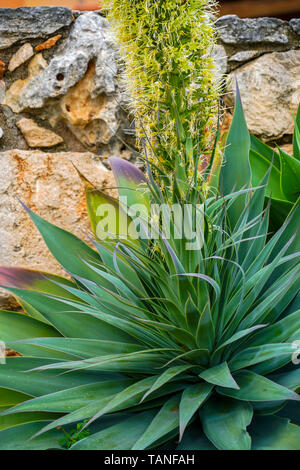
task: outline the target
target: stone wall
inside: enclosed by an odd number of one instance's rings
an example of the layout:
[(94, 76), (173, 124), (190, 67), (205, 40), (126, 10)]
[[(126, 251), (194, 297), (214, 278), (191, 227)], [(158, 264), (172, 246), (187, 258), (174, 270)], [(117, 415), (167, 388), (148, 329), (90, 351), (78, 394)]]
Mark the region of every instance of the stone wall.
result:
[[(73, 165), (100, 187), (112, 188), (114, 184), (106, 159), (112, 155), (130, 159), (134, 156), (128, 148), (134, 146), (133, 122), (126, 110), (126, 99), (118, 84), (119, 62), (108, 22), (97, 12), (74, 12), (62, 7), (40, 7), (36, 8), (0, 9), (0, 265), (17, 265), (61, 272), (22, 209), (17, 199), (21, 199), (38, 213), (49, 220), (84, 237), (88, 227), (84, 198), (84, 191)], [(235, 77), (239, 82), (249, 128), (256, 135), (268, 142), (290, 146), (293, 128), (293, 121), (300, 98), (300, 20), (296, 19), (289, 22), (268, 18), (242, 20), (235, 16), (227, 16), (218, 20), (219, 44), (214, 52), (218, 74), (227, 76), (228, 84), (225, 100), (228, 110), (224, 125), (229, 125), (233, 103), (232, 91)], [(1, 306), (10, 306), (12, 299), (5, 294), (0, 297)]]

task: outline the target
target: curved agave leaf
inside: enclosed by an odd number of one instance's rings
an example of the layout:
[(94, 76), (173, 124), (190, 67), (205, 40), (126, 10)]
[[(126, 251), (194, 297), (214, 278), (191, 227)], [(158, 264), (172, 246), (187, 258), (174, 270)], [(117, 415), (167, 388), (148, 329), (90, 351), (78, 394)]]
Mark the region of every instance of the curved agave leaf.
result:
[(213, 389), (213, 385), (206, 383), (201, 383), (199, 384), (191, 385), (184, 390), (180, 403), (179, 412), (179, 423), (180, 429), (179, 440), (181, 440), (185, 431), (186, 427), (193, 416), (200, 407), (207, 399), (210, 395)]
[(96, 188), (90, 181), (86, 179), (84, 175), (75, 167), (76, 170), (81, 180), (85, 186), (86, 201), (90, 223), (92, 231), (98, 240), (114, 241), (118, 238), (126, 239), (137, 240), (138, 236), (135, 230), (134, 224), (132, 224), (132, 220), (120, 206), (118, 201), (101, 190)]
[(145, 431), (150, 424), (155, 414), (154, 410), (146, 411), (142, 413), (137, 413), (127, 419), (122, 419), (116, 424), (109, 426), (97, 433), (78, 442), (72, 446), (71, 450), (104, 450), (108, 449), (113, 450), (131, 450), (135, 443)]
[(295, 202), (300, 195), (300, 161), (292, 157), (279, 148), (279, 152), (281, 164), (280, 183), (281, 188), (283, 192), (289, 200), (291, 202)]
[(226, 399), (214, 399), (210, 398), (209, 400), (200, 411), (200, 416), (204, 431), (208, 439), (220, 450), (251, 450), (251, 439), (247, 429), (252, 420), (253, 412), (251, 405), (249, 403)]
[(145, 449), (150, 446), (157, 441), (168, 434), (179, 426), (179, 409), (180, 397), (179, 395), (175, 395), (168, 400), (154, 418), (144, 433), (133, 446), (131, 450), (141, 450)]
[(40, 422), (34, 422), (18, 425), (5, 430), (1, 432), (0, 450), (36, 450), (59, 449), (63, 449), (59, 441), (64, 437), (61, 431), (56, 429), (34, 440), (29, 440), (44, 424), (50, 421), (42, 421)]
[[(251, 170), (249, 161), (250, 143), (250, 137), (243, 111), (239, 89), (237, 84), (236, 95), (236, 101), (234, 114), (230, 130), (227, 138), (224, 156), (224, 164), (221, 168), (220, 175), (220, 189), (221, 195), (231, 194), (233, 190), (237, 191), (245, 188), (249, 188), (251, 183)], [(243, 211), (246, 203), (247, 196), (240, 195), (228, 210), (228, 215), (232, 227), (235, 226)]]
[[(12, 288), (29, 289), (27, 290), (37, 291), (54, 295), (62, 295), (71, 299), (75, 299), (75, 297), (67, 292), (64, 287), (71, 286), (75, 287), (75, 284), (69, 280), (60, 276), (54, 275), (41, 271), (15, 267), (0, 267), (0, 286), (9, 290)], [(40, 313), (25, 301), (18, 299), (25, 311), (32, 317), (40, 321), (48, 323)]]
[(209, 439), (205, 436), (199, 422), (193, 422), (187, 429), (184, 434), (183, 438), (175, 450), (216, 450), (216, 448)]
[(300, 450), (300, 426), (294, 425), (287, 419), (275, 416), (266, 416), (262, 417), (256, 417), (250, 430), (253, 441), (253, 450)]
[(298, 160), (300, 160), (300, 103), (298, 109), (298, 110), (295, 122), (295, 126), (293, 138), (293, 156)]
[(299, 395), (291, 390), (276, 383), (267, 378), (247, 370), (243, 370), (234, 374), (234, 377), (239, 387), (239, 390), (218, 387), (217, 390), (220, 394), (240, 400), (245, 401), (272, 401), (291, 400), (300, 401), (300, 395)]
[(129, 209), (136, 205), (140, 206), (141, 214), (148, 220), (150, 213), (150, 192), (147, 180), (144, 174), (133, 164), (121, 158), (111, 157), (109, 160), (117, 185), (120, 198), (123, 207), (128, 207)]
[(224, 387), (234, 389), (239, 389), (238, 385), (232, 376), (229, 368), (226, 361), (216, 366), (207, 369), (198, 376), (210, 383)]

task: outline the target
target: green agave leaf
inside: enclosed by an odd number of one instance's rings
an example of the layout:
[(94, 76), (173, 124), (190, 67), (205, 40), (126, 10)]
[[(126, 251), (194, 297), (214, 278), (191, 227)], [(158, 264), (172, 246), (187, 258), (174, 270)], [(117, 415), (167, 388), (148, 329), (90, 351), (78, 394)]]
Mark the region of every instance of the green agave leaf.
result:
[[(253, 149), (253, 151), (262, 156), (262, 158), (268, 162), (267, 167), (268, 167), (268, 169), (273, 162), (273, 167), (277, 169), (279, 173), (280, 171), (280, 159), (279, 155), (277, 151), (261, 141), (258, 138), (251, 134), (250, 136), (251, 142), (251, 152)], [(261, 178), (257, 181), (261, 181), (266, 173), (266, 171), (264, 171), (261, 176)]]
[(250, 430), (253, 442), (252, 449), (255, 450), (300, 450), (300, 427), (289, 422), (290, 420), (275, 416), (262, 416), (264, 417), (256, 416)]
[(293, 140), (293, 156), (298, 160), (300, 160), (300, 103), (298, 109), (298, 110), (296, 118), (295, 125)]
[(296, 393), (272, 381), (267, 378), (247, 370), (243, 370), (234, 374), (234, 377), (240, 389), (238, 390), (230, 390), (232, 389), (218, 387), (217, 390), (220, 394), (224, 395), (244, 401), (270, 401), (291, 400), (300, 401), (300, 396)]
[[(27, 413), (20, 413), (16, 415), (0, 416), (0, 441), (2, 437), (1, 431), (7, 430), (16, 426), (19, 426), (26, 423), (33, 423), (47, 420), (52, 419), (56, 419), (57, 415), (53, 413), (39, 412), (34, 412), (30, 413), (26, 412)], [(1, 450), (1, 443), (0, 448)]]
[[(271, 379), (275, 381), (277, 383), (285, 387), (291, 389), (289, 390), (299, 391), (300, 387), (300, 367), (294, 366), (296, 370), (293, 370), (272, 376), (271, 375)], [(297, 351), (297, 349), (294, 350)]]
[(126, 198), (127, 200), (124, 206), (130, 208), (135, 205), (140, 205), (141, 213), (147, 220), (150, 214), (150, 189), (149, 191), (147, 180), (141, 170), (131, 163), (121, 158), (111, 157), (109, 160), (117, 185), (121, 202)]
[(229, 368), (227, 362), (223, 362), (223, 363), (205, 370), (198, 376), (206, 381), (215, 385), (218, 385), (222, 387), (226, 387), (234, 389), (240, 388), (232, 376)]
[(177, 366), (171, 367), (166, 370), (160, 375), (152, 386), (145, 394), (142, 400), (142, 402), (145, 398), (156, 390), (157, 390), (168, 382), (172, 380), (180, 374), (192, 368), (192, 366), (190, 365), (185, 365), (181, 366)]
[(212, 318), (209, 304), (206, 305), (201, 313), (196, 333), (196, 341), (200, 348), (205, 349), (212, 350), (213, 344), (215, 337), (215, 330)]
[[(293, 299), (295, 295), (295, 289), (294, 291), (295, 284), (299, 282), (299, 267), (296, 266), (289, 274), (276, 285), (274, 282), (271, 286), (272, 292), (268, 291), (261, 298), (260, 302), (244, 319), (240, 324), (240, 329), (248, 328), (255, 324), (255, 323), (264, 321), (268, 322), (269, 315), (272, 313), (279, 312), (275, 319), (279, 316), (284, 309), (281, 302), (285, 303), (288, 298), (288, 293), (289, 291)], [(286, 303), (288, 305), (292, 298)]]
[[(280, 166), (278, 169), (274, 162), (270, 161), (266, 153), (259, 153), (251, 148), (250, 155), (250, 161), (252, 173), (252, 184), (254, 187), (259, 185), (266, 174), (270, 170), (270, 166), (272, 165), (271, 169), (268, 183), (266, 189), (266, 196), (279, 201), (289, 201), (285, 194), (282, 190), (280, 183)], [(271, 150), (272, 152), (275, 159), (275, 151)]]
[(0, 450), (37, 450), (58, 449), (62, 449), (62, 448), (59, 442), (63, 437), (62, 431), (58, 430), (54, 430), (34, 440), (29, 440), (47, 421), (42, 422), (36, 422), (19, 425), (0, 432)]
[[(9, 289), (14, 287), (47, 293), (55, 295), (65, 295), (67, 298), (74, 299), (75, 297), (66, 291), (64, 287), (76, 285), (74, 283), (62, 277), (50, 274), (45, 272), (22, 268), (8, 267), (0, 267), (0, 285), (9, 290)], [(28, 315), (44, 323), (48, 323), (38, 311), (24, 301), (18, 299), (21, 305)]]
[(293, 313), (287, 316), (278, 322), (265, 328), (262, 332), (258, 332), (253, 338), (249, 340), (249, 344), (252, 346), (262, 345), (270, 343), (277, 343), (281, 342), (288, 341), (291, 336), (300, 329), (300, 310), (298, 310)]
[[(300, 224), (300, 197), (299, 199), (292, 208), (289, 214), (287, 220), (280, 231), (280, 236), (272, 252), (272, 259), (276, 256), (287, 242), (294, 236), (296, 231), (298, 231)], [(290, 254), (295, 253), (300, 251), (300, 236), (295, 236), (293, 243), (289, 247), (286, 254)], [(277, 271), (280, 273), (283, 268), (279, 267)]]
[(210, 395), (213, 389), (213, 385), (206, 383), (198, 383), (200, 384), (191, 385), (184, 390), (180, 403), (179, 410), (179, 420), (180, 436), (179, 440), (181, 440), (187, 426), (193, 416), (200, 407), (207, 399)]
[(287, 356), (291, 358), (293, 353), (295, 352), (295, 346), (292, 344), (286, 343), (276, 343), (272, 344), (266, 344), (247, 348), (240, 352), (234, 355), (232, 359), (229, 362), (230, 370), (235, 371), (244, 368), (281, 356)]
[(211, 441), (207, 439), (203, 431), (199, 421), (198, 421), (191, 424), (186, 430), (181, 441), (175, 450), (216, 450), (216, 448)]
[[(221, 169), (220, 176), (220, 191), (222, 195), (227, 195), (244, 188), (249, 188), (251, 181), (251, 170), (249, 161), (250, 143), (250, 137), (243, 111), (239, 90), (237, 85), (235, 110), (231, 126), (226, 143), (224, 158), (224, 163)], [(228, 215), (233, 228), (238, 220), (244, 209), (247, 196), (242, 195), (237, 198), (228, 211)]]
[[(99, 421), (96, 421), (96, 415), (101, 414), (101, 410), (111, 403), (111, 401), (123, 393), (121, 392), (115, 395), (106, 396), (101, 399), (99, 399), (92, 401), (87, 405), (76, 410), (50, 423), (39, 431), (37, 435), (41, 434), (59, 426), (64, 426), (68, 424), (87, 419), (93, 417), (91, 421), (94, 421), (91, 426), (98, 425)], [(106, 420), (108, 416), (115, 416), (119, 410), (125, 409), (129, 413), (133, 411), (137, 412), (142, 411), (156, 407), (162, 403), (160, 397), (176, 392), (185, 385), (183, 384), (181, 387), (177, 384), (168, 384), (153, 395), (153, 396), (160, 399), (160, 403), (156, 403), (156, 401), (150, 399), (150, 403), (145, 403), (143, 410), (139, 404), (142, 394), (135, 396), (131, 396), (128, 402), (121, 400), (119, 404), (114, 409), (114, 414), (109, 414), (101, 415), (101, 422)]]
[(84, 177), (77, 168), (75, 169), (85, 186), (86, 200), (87, 207), (92, 231), (97, 238), (101, 240), (112, 241), (119, 237), (126, 239), (136, 240), (138, 237), (134, 225), (131, 218), (127, 216), (126, 212), (121, 208), (118, 201), (101, 190), (94, 187), (94, 185)]
[(83, 385), (56, 392), (28, 400), (9, 409), (2, 413), (2, 416), (27, 411), (43, 411), (65, 413), (69, 413), (85, 406), (91, 402), (97, 400), (100, 402), (103, 398), (111, 399), (111, 397), (125, 388), (132, 384), (132, 380), (128, 379), (119, 379), (111, 381), (110, 380)]
[(239, 331), (231, 336), (228, 340), (224, 342), (216, 349), (215, 354), (216, 354), (222, 350), (222, 349), (243, 338), (260, 329), (264, 328), (263, 332), (264, 330), (265, 332), (267, 325), (256, 325), (252, 327), (244, 330)]
[[(136, 272), (128, 263), (126, 259), (117, 250), (116, 246), (114, 246), (114, 250), (112, 252), (112, 247), (108, 247), (103, 244), (97, 243), (99, 242), (94, 242), (95, 248), (96, 248), (105, 267), (116, 273), (116, 266), (117, 264), (118, 271), (121, 275), (123, 279), (129, 281), (132, 285), (137, 287), (141, 292), (145, 292), (144, 288)], [(116, 263), (114, 256), (116, 252)]]
[[(37, 431), (37, 432), (34, 436), (35, 438), (56, 428), (80, 421), (83, 421), (89, 418), (96, 413), (103, 407), (110, 401), (112, 397), (103, 397), (94, 401), (92, 401), (87, 405), (77, 409), (55, 420), (53, 420)], [(106, 416), (101, 419), (105, 420)]]
[(62, 295), (66, 297), (66, 298), (75, 299), (76, 297), (68, 293), (64, 288), (64, 286), (69, 287), (76, 287), (75, 283), (62, 277), (44, 272), (24, 268), (12, 267), (0, 267), (0, 285), (8, 288), (12, 287), (30, 290), (58, 296)]
[(152, 444), (175, 429), (179, 426), (179, 410), (180, 396), (176, 395), (169, 399), (157, 414), (152, 421), (144, 433), (137, 441), (132, 448), (132, 450), (142, 450), (148, 448)]
[(18, 351), (23, 345), (36, 346), (40, 347), (39, 351), (44, 349), (51, 351), (51, 350), (65, 352), (70, 355), (77, 356), (76, 358), (92, 358), (100, 355), (103, 356), (115, 354), (129, 354), (143, 349), (143, 347), (136, 344), (105, 340), (84, 339), (70, 338), (43, 338), (39, 337), (37, 338), (27, 339), (22, 341), (8, 342), (8, 343), (13, 349)]
[(114, 241), (119, 238), (125, 240), (129, 240), (139, 245), (138, 238), (138, 234), (136, 231), (133, 221), (120, 206), (117, 200), (99, 190), (94, 189), (86, 191), (86, 198), (89, 216), (92, 230), (98, 240), (110, 241)]
[(23, 393), (6, 388), (0, 388), (0, 407), (3, 408), (13, 406), (25, 401), (31, 398), (31, 396)]
[[(89, 307), (83, 304), (75, 303), (76, 307), (71, 303), (66, 300), (55, 297), (47, 296), (39, 292), (29, 291), (18, 289), (11, 289), (9, 290), (27, 302), (35, 308), (62, 334), (68, 337), (107, 340), (128, 342), (132, 343), (133, 339), (121, 330), (122, 326), (117, 327), (112, 325), (101, 319), (99, 311), (99, 319), (91, 315)], [(82, 309), (83, 313), (79, 310)]]
[[(0, 313), (0, 322), (1, 340), (7, 343), (7, 342), (21, 340), (29, 338), (40, 337), (48, 338), (49, 337), (59, 337), (60, 335), (58, 331), (44, 323), (30, 317), (22, 313), (2, 310)], [(14, 349), (17, 351), (21, 353), (18, 349)]]
[(0, 370), (0, 379), (1, 387), (17, 391), (28, 395), (35, 396), (45, 395), (56, 391), (63, 390), (90, 383), (116, 378), (119, 375), (109, 374), (94, 374), (88, 371), (72, 372), (72, 374), (58, 375), (56, 370), (42, 371), (38, 373), (34, 372), (26, 372), (37, 367), (43, 366), (48, 364), (50, 360), (37, 358), (13, 357), (8, 357), (5, 364), (1, 365)]
[(81, 440), (72, 446), (71, 450), (130, 450), (136, 442), (149, 426), (155, 414), (154, 410), (146, 411), (142, 413), (137, 413), (129, 418), (120, 420), (120, 422), (104, 429), (97, 433), (92, 434), (91, 436)]
[(295, 202), (300, 194), (300, 161), (290, 156), (279, 148), (279, 152), (281, 163), (281, 174), (280, 183), (282, 191), (287, 197), (291, 202)]
[(119, 393), (103, 408), (97, 413), (93, 417), (91, 421), (93, 421), (104, 415), (116, 410), (120, 411), (135, 405), (140, 401), (146, 391), (153, 385), (157, 378), (155, 375), (139, 381), (128, 387), (124, 390)]
[(220, 450), (251, 450), (251, 439), (247, 429), (252, 420), (253, 412), (251, 405), (249, 403), (215, 397), (208, 400), (208, 401), (200, 411), (200, 415), (203, 429), (208, 439)]
[(67, 361), (58, 363), (48, 364), (35, 370), (38, 370), (52, 369), (74, 371), (72, 370), (88, 369), (92, 371), (113, 372), (122, 372), (131, 374), (140, 373), (154, 374), (157, 370), (165, 365), (166, 357), (157, 350), (153, 349), (143, 351), (139, 351), (135, 353), (119, 355), (110, 355), (97, 357), (76, 361)]

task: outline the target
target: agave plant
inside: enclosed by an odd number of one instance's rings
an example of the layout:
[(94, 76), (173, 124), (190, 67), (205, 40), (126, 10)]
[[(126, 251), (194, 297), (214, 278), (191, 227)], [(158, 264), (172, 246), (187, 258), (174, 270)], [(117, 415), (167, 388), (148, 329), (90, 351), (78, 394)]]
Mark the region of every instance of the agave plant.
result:
[(140, 148), (147, 151), (150, 160), (156, 163), (169, 174), (176, 168), (186, 181), (193, 173), (193, 166), (198, 163), (207, 164), (208, 152), (213, 145), (214, 140), (216, 116), (218, 109), (219, 88), (214, 72), (214, 62), (210, 54), (216, 42), (216, 35), (214, 24), (216, 2), (212, 0), (105, 0), (101, 3), (108, 9), (108, 17), (116, 33), (116, 37), (125, 63), (124, 83), (135, 119)]
[(251, 141), (250, 160), (252, 172), (252, 183), (255, 187), (261, 181), (268, 168), (272, 166), (266, 192), (267, 198), (271, 200), (271, 219), (272, 227), (278, 229), (285, 219), (300, 195), (300, 104), (298, 110), (295, 122), (295, 126), (293, 140), (293, 157), (280, 148), (276, 151), (256, 138), (255, 136), (251, 136)]
[[(155, 133), (155, 151), (147, 165), (147, 177), (130, 163), (117, 159), (110, 159), (120, 195), (119, 201), (108, 196), (85, 180), (88, 210), (94, 235), (90, 246), (70, 233), (47, 222), (26, 208), (51, 252), (69, 275), (69, 279), (31, 270), (3, 267), (0, 272), (0, 284), (19, 299), (24, 313), (1, 311), (0, 316), (1, 340), (22, 356), (9, 358), (0, 368), (0, 449), (45, 449), (54, 448), (89, 449), (212, 449), (300, 449), (299, 404), (300, 372), (296, 355), (300, 329), (299, 291), (300, 280), (298, 260), (299, 240), (294, 232), (300, 221), (299, 201), (280, 228), (273, 236), (268, 235), (269, 209), (264, 203), (272, 169), (267, 168), (256, 187), (251, 186), (250, 141), (239, 96), (222, 166), (220, 149), (215, 145), (210, 167), (205, 172), (202, 159), (207, 143), (205, 134), (210, 114), (214, 112), (213, 79), (204, 80), (191, 102), (183, 104), (185, 85), (174, 99), (164, 99), (172, 81), (166, 80), (166, 88), (159, 88), (159, 101), (152, 92), (158, 88), (154, 78), (161, 73), (160, 60), (154, 57), (148, 62), (143, 49), (152, 34), (152, 53), (155, 38), (168, 45), (172, 60), (165, 69), (177, 81), (185, 72), (187, 81), (201, 70), (208, 73), (209, 58), (205, 55), (214, 33), (205, 13), (211, 0), (131, 1), (132, 15), (128, 14), (129, 2), (116, 0), (109, 3), (116, 18), (126, 17), (124, 34), (130, 33), (129, 46), (134, 48), (133, 39), (140, 48), (129, 50), (134, 60), (146, 61), (146, 76), (140, 70), (138, 94), (145, 88), (145, 96), (153, 108), (145, 118), (145, 129), (151, 128), (155, 106), (163, 104)], [(191, 48), (187, 70), (179, 59), (192, 46), (200, 33), (204, 53), (195, 67), (197, 53)], [(183, 219), (167, 212), (170, 202), (182, 211), (188, 209)], [(205, 17), (197, 34), (198, 19), (193, 18), (192, 11)], [(192, 109), (198, 117), (191, 119), (197, 133), (187, 118)], [(169, 230), (167, 234), (162, 220), (169, 215)], [(206, 101), (197, 100), (202, 92), (207, 92)], [(152, 212), (153, 206), (160, 207), (161, 213)], [(138, 118), (139, 100), (134, 97)], [(153, 72), (154, 88), (149, 87)]]
[[(229, 133), (226, 160), (220, 172), (221, 195), (204, 199), (202, 194), (191, 186), (184, 201), (177, 193), (175, 180), (173, 198), (181, 206), (188, 200), (192, 207), (188, 221), (193, 228), (198, 221), (197, 211), (202, 210), (201, 227), (202, 237), (197, 249), (187, 250), (186, 243), (191, 241), (184, 230), (181, 240), (175, 237), (173, 227), (168, 239), (158, 226), (158, 237), (153, 241), (141, 236), (137, 226), (144, 223), (146, 234), (149, 222), (144, 214), (136, 227), (137, 236), (124, 237), (133, 215), (122, 205), (87, 183), (87, 201), (93, 229), (96, 235), (92, 248), (73, 235), (45, 221), (28, 209), (28, 213), (54, 256), (71, 276), (71, 280), (31, 270), (12, 268), (1, 268), (0, 284), (19, 298), (26, 313), (0, 312), (1, 339), (22, 356), (9, 358), (0, 368), (0, 402), (2, 410), (0, 421), (0, 449), (37, 449), (60, 448), (64, 431), (74, 436), (73, 429), (90, 430), (86, 436), (71, 445), (71, 449), (173, 449), (300, 449), (299, 405), (300, 369), (292, 360), (300, 333), (299, 287), (300, 280), (298, 259), (299, 240), (294, 232), (300, 221), (299, 202), (277, 233), (268, 239), (269, 208), (263, 209), (270, 171), (258, 187), (252, 188), (249, 157), (250, 139), (238, 97), (234, 121), (244, 122), (238, 133)], [(150, 166), (148, 179), (130, 163), (114, 158), (111, 162), (121, 197), (127, 195), (128, 206), (166, 202), (153, 177)], [(102, 240), (98, 228), (105, 230), (98, 207), (108, 203), (125, 215), (106, 240)], [(233, 157), (238, 147), (240, 157), (237, 168)]]

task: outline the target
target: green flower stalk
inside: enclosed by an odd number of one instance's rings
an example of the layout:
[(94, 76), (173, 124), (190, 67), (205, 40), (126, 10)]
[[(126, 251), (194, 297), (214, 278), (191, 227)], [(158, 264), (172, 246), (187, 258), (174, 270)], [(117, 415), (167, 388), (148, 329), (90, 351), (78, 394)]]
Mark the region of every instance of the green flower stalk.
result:
[(216, 35), (213, 25), (215, 0), (103, 0), (104, 7), (108, 8), (108, 17), (114, 27), (122, 56), (125, 60), (125, 85), (129, 95), (136, 122), (138, 141), (142, 151), (146, 150), (151, 161), (169, 175), (175, 170), (180, 179), (184, 181), (192, 177), (197, 164), (202, 169), (206, 167), (214, 138), (213, 130), (216, 121), (218, 97), (218, 87), (214, 73), (214, 60), (209, 56), (216, 40)]

